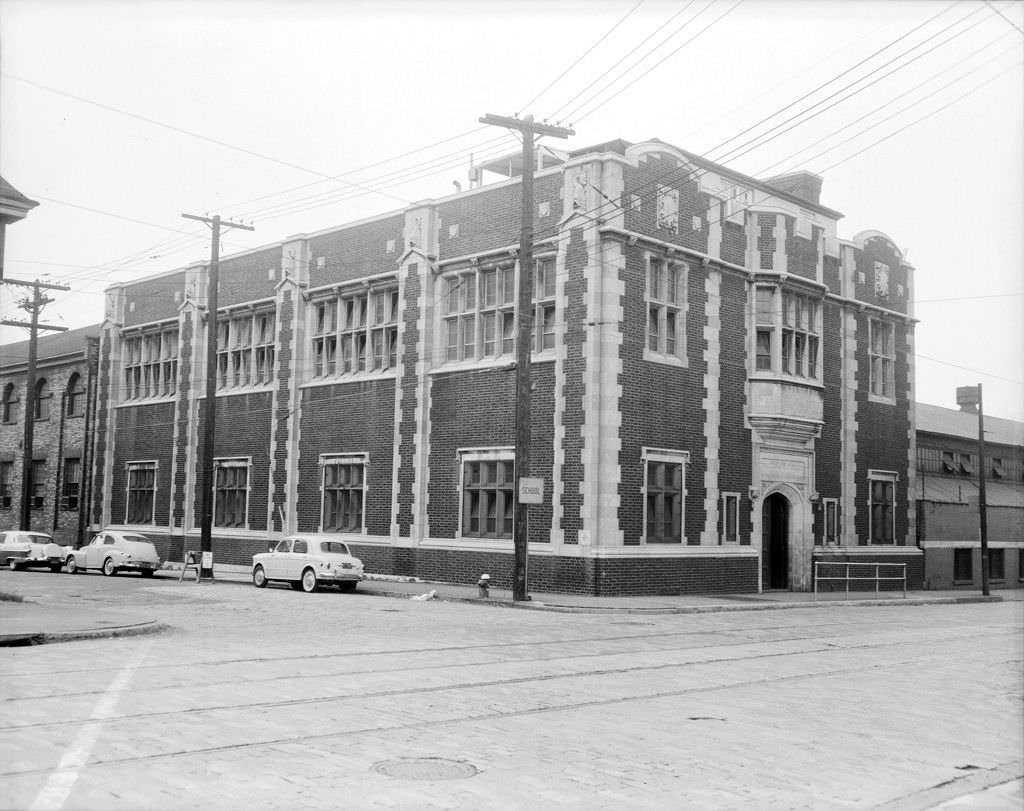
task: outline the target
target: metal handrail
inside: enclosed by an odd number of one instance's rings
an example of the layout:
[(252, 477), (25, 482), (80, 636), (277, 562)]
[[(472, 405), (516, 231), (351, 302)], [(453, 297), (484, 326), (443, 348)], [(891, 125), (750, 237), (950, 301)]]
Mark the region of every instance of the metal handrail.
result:
[[(875, 597), (878, 598), (880, 583), (884, 581), (902, 581), (903, 587), (903, 597), (907, 598), (906, 571), (906, 563), (883, 563), (824, 561), (814, 561), (814, 600), (817, 599), (819, 581), (844, 581), (846, 598), (849, 599), (850, 589), (850, 583), (856, 581), (875, 581)], [(844, 576), (824, 576), (819, 573), (819, 566), (845, 567)], [(851, 567), (874, 567), (874, 573), (870, 576), (851, 576)], [(899, 567), (900, 571), (899, 576), (882, 576), (880, 567)]]

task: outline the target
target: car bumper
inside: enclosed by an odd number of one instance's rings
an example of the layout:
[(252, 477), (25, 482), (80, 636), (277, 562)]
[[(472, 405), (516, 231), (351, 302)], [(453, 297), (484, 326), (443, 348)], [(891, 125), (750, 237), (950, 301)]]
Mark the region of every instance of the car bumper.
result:
[(348, 582), (358, 582), (364, 579), (363, 574), (353, 571), (340, 570), (342, 571), (321, 571), (317, 573), (318, 580), (331, 583)]
[(155, 571), (161, 569), (161, 564), (158, 562), (131, 561), (115, 563), (119, 570), (138, 571)]

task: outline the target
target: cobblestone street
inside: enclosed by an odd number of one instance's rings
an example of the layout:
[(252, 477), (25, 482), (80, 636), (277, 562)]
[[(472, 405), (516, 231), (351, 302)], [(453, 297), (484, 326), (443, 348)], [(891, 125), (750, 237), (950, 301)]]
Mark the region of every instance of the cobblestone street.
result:
[[(134, 607), (172, 627), (165, 634), (4, 649), (0, 659), (4, 688), (0, 743), (0, 806), (19, 809), (256, 808), (576, 808), (669, 807), (733, 809), (933, 808), (960, 795), (1021, 776), (1022, 602), (958, 605), (849, 607), (677, 615), (554, 613), (455, 603), (217, 585), (180, 586), (172, 581), (28, 576), (26, 598), (70, 607), (86, 598), (108, 606)], [(1019, 791), (1004, 807), (1019, 807)]]

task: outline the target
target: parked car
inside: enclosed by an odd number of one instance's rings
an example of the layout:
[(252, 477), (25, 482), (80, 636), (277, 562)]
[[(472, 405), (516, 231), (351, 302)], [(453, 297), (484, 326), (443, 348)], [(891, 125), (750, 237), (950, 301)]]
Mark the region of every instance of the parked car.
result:
[(111, 576), (121, 571), (137, 571), (144, 577), (151, 577), (162, 565), (154, 544), (143, 535), (138, 533), (105, 530), (98, 533), (89, 545), (73, 551), (68, 556), (65, 562), (68, 573), (72, 574), (89, 569), (101, 569), (104, 575)]
[(0, 563), (7, 565), (12, 571), (24, 568), (48, 566), (53, 573), (60, 571), (68, 554), (72, 551), (72, 547), (56, 544), (49, 534), (31, 531), (0, 531)]
[(343, 542), (306, 536), (291, 536), (273, 544), (268, 552), (254, 555), (252, 575), (254, 586), (264, 588), (270, 580), (289, 582), (293, 588), (312, 594), (321, 585), (337, 585), (342, 592), (352, 592), (363, 577), (363, 563), (351, 554), (348, 546)]

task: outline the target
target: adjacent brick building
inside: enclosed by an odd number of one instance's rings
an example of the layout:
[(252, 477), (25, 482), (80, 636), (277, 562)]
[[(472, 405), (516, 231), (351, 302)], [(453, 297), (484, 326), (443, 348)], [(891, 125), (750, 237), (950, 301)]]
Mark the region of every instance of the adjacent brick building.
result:
[[(918, 542), (925, 555), (925, 586), (934, 589), (981, 589), (982, 569), (980, 542), (978, 414), (969, 410), (957, 410), (917, 404), (917, 478)], [(1024, 423), (984, 416), (985, 456), (986, 523), (989, 552), (989, 579), (992, 589), (1024, 587)]]
[(19, 528), (23, 494), (24, 446), (24, 421), (27, 416), (34, 420), (29, 487), (31, 529), (51, 534), (58, 543), (77, 546), (86, 541), (91, 457), (95, 428), (95, 387), (99, 353), (99, 325), (61, 332), (38, 338), (34, 407), (31, 414), (26, 414), (26, 388), (29, 342), (25, 341), (0, 347), (0, 529)]
[[(615, 141), (572, 152), (537, 152), (531, 474), (544, 480), (544, 502), (529, 511), (529, 588), (599, 594), (659, 594), (811, 588), (815, 558), (906, 563), (914, 586), (922, 584), (921, 552), (915, 544), (912, 273), (893, 240), (874, 230), (843, 241), (836, 233), (840, 213), (819, 203), (821, 178), (804, 172), (760, 182), (664, 143)], [(225, 258), (220, 266), (215, 467), (214, 562), (243, 565), (283, 532), (321, 532), (347, 540), (371, 571), (470, 583), (486, 571), (497, 586), (509, 586), (512, 564), (515, 294), (521, 186), (514, 159), (483, 168), (506, 171), (500, 181), (375, 217)], [(95, 522), (145, 530), (172, 560), (197, 547), (205, 368), (205, 264), (109, 288), (102, 330)]]

